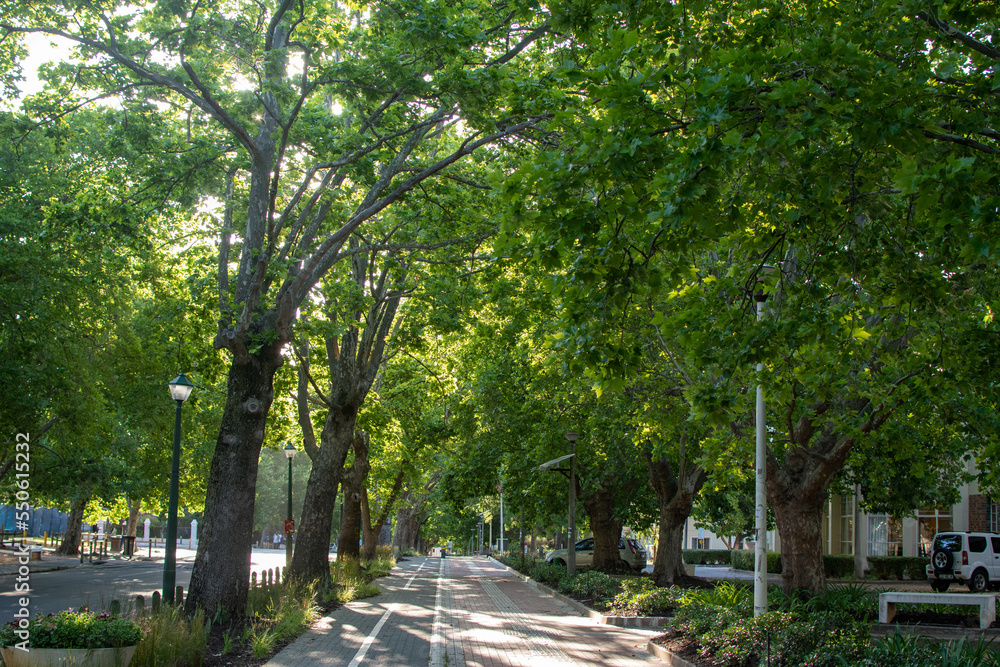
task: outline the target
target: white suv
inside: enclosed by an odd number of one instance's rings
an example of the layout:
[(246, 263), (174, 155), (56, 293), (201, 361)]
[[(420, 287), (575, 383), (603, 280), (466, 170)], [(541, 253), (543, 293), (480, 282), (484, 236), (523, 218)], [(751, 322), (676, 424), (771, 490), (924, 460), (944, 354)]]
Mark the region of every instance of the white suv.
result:
[(967, 585), (972, 592), (980, 593), (1000, 585), (1000, 534), (977, 532), (956, 532), (937, 533), (934, 538), (929, 563), (926, 567), (927, 578), (934, 590), (942, 592), (946, 591), (952, 582)]

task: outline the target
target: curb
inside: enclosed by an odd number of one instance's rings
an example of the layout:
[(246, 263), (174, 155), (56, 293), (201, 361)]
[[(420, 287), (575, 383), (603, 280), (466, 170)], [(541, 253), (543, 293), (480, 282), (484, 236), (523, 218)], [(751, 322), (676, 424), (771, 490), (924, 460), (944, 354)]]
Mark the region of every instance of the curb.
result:
[(634, 617), (606, 615), (591, 609), (577, 601), (557, 591), (526, 576), (491, 557), (488, 557), (490, 561), (512, 573), (530, 586), (542, 593), (556, 598), (582, 615), (587, 616), (598, 623), (626, 628), (645, 629), (660, 629), (668, 623), (670, 617)]
[(672, 667), (697, 667), (695, 664), (667, 650), (650, 640), (646, 646), (648, 652), (659, 659), (663, 661)]

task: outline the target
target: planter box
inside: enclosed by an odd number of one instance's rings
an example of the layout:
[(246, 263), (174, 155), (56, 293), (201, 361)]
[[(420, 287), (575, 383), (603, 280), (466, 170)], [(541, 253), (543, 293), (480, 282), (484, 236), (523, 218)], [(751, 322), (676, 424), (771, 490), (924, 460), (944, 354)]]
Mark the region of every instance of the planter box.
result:
[(66, 667), (70, 666), (83, 667), (127, 667), (137, 649), (134, 645), (130, 647), (94, 649), (47, 649), (31, 648), (26, 652), (12, 647), (0, 648), (4, 663), (8, 667)]

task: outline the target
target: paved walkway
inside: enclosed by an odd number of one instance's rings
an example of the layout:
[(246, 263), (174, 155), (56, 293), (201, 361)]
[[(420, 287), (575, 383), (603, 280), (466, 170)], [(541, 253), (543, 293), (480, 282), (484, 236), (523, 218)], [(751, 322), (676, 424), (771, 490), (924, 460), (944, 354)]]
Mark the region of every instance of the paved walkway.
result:
[(393, 570), (392, 576), (377, 580), (383, 595), (347, 604), (332, 613), (266, 663), (271, 667), (348, 666), (514, 667), (535, 666), (599, 665), (613, 667), (634, 667), (664, 664), (646, 652), (646, 641), (660, 632), (617, 628), (594, 623), (550, 597), (541, 594), (510, 573), (482, 558), (410, 558)]

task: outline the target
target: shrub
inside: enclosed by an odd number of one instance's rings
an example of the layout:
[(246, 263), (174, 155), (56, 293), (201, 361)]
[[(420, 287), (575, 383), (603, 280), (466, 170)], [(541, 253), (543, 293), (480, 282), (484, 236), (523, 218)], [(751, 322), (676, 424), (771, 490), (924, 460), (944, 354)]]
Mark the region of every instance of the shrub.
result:
[[(825, 576), (839, 579), (851, 577), (854, 569), (853, 555), (843, 555), (835, 554), (823, 556)], [(732, 550), (731, 555), (731, 564), (734, 569), (753, 571), (754, 567), (754, 552), (750, 550)], [(780, 552), (767, 552), (768, 561), (767, 568), (768, 573), (777, 574), (781, 573), (782, 565)], [(919, 560), (926, 565), (926, 559), (911, 559)], [(869, 561), (873, 560), (869, 556)]]
[[(39, 616), (30, 619), (27, 629), (30, 648), (49, 648), (86, 649), (111, 648), (137, 645), (144, 635), (143, 629), (135, 621), (103, 612), (98, 614), (93, 612), (65, 610), (58, 613)], [(12, 621), (0, 628), (0, 640), (3, 646), (13, 646), (22, 640), (15, 632), (20, 629), (17, 621)]]
[(658, 616), (672, 613), (683, 594), (681, 590), (675, 587), (665, 588), (658, 587), (652, 580), (645, 578), (624, 579), (620, 584), (620, 591), (611, 602), (610, 607), (614, 614), (629, 616)]
[(825, 574), (828, 577), (838, 579), (845, 579), (853, 577), (854, 569), (854, 556), (847, 554), (827, 554), (823, 556)]
[(591, 598), (597, 601), (610, 601), (617, 593), (619, 589), (619, 582), (609, 575), (596, 571), (589, 571), (576, 574), (572, 577), (568, 578), (570, 594), (584, 598)]
[[(755, 552), (751, 550), (734, 550), (730, 552), (731, 556), (731, 564), (734, 569), (747, 570), (751, 571), (754, 570), (754, 556)], [(782, 565), (780, 552), (769, 552), (767, 554), (767, 572), (775, 574), (781, 573)]]
[(928, 561), (923, 557), (885, 556), (869, 556), (868, 561), (874, 578), (880, 580), (901, 580), (905, 578), (913, 580), (922, 580), (926, 578), (925, 568)]
[(560, 581), (565, 575), (567, 569), (563, 566), (542, 562), (534, 564), (530, 572), (531, 578), (537, 581), (551, 586), (558, 587)]
[(722, 550), (715, 550), (687, 549), (682, 551), (682, 558), (685, 563), (706, 565), (709, 564), (721, 564), (728, 565), (731, 563), (730, 550), (726, 549)]

